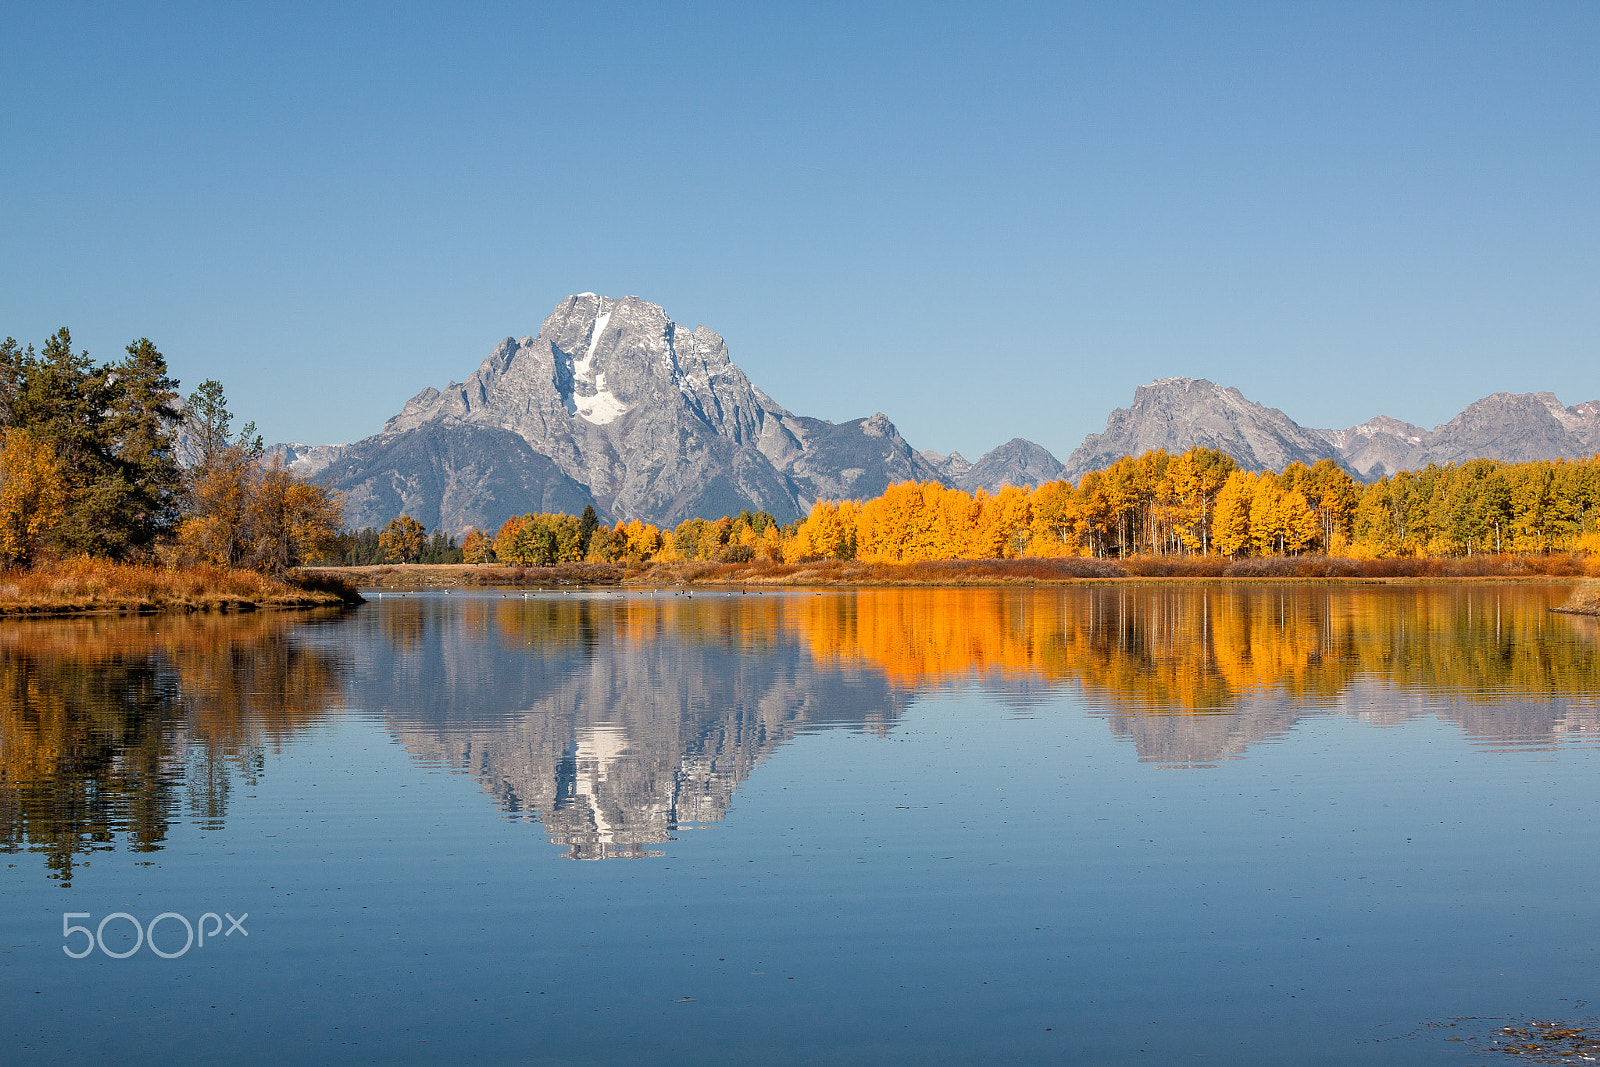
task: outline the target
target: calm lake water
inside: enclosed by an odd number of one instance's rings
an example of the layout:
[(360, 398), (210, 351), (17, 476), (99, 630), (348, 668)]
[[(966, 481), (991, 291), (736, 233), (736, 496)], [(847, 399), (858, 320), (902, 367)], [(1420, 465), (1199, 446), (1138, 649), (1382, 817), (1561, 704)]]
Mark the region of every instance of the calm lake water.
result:
[(0, 1047), (9, 1061), (913, 1062), (1479, 1063), (1497, 1061), (1496, 1028), (1530, 1018), (1592, 1021), (1600, 959), (1600, 626), (1551, 612), (1569, 586), (1310, 586), (1286, 585), (751, 592), (392, 593), (348, 613), (6, 622), (0, 628)]

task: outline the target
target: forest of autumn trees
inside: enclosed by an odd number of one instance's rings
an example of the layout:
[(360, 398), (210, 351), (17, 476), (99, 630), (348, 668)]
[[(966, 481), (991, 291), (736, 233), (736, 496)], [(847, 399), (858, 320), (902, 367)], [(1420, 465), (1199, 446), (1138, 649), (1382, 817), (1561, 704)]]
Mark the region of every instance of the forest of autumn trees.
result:
[(582, 561), (638, 564), (679, 560), (799, 562), (832, 559), (885, 563), (1035, 557), (1219, 556), (1232, 559), (1319, 554), (1359, 559), (1430, 558), (1507, 553), (1600, 552), (1600, 458), (1507, 464), (1486, 459), (1398, 474), (1364, 486), (1331, 461), (1291, 465), (1281, 473), (1244, 471), (1225, 453), (1197, 447), (1175, 456), (1159, 450), (1128, 458), (1078, 480), (971, 494), (935, 483), (901, 482), (868, 501), (818, 501), (804, 520), (782, 527), (767, 513), (746, 511), (716, 520), (691, 519), (668, 531), (635, 520), (608, 528), (587, 515), (533, 514), (512, 518), (494, 536), (473, 529), (462, 543), (466, 561), (538, 565)]
[(320, 553), (342, 526), (342, 502), (334, 493), (291, 475), (275, 460), (264, 462), (262, 444), (251, 423), (235, 436), (222, 385), (208, 380), (183, 402), (161, 352), (146, 338), (131, 343), (117, 363), (96, 365), (85, 352), (74, 352), (69, 331), (62, 327), (37, 351), (8, 337), (0, 346), (0, 566), (25, 567), (69, 556), (92, 556), (124, 561), (247, 567), (278, 577), (310, 556)]

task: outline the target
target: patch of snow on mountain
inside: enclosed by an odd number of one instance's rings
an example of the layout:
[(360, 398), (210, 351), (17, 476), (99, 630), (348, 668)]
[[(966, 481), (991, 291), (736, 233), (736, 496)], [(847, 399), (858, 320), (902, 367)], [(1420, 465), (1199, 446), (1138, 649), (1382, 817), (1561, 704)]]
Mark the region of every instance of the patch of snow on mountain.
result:
[(611, 316), (610, 311), (597, 316), (592, 329), (591, 338), (583, 363), (586, 368), (592, 363), (597, 345), (609, 323)]
[(628, 406), (605, 388), (605, 374), (601, 372), (597, 374), (595, 383), (596, 393), (593, 397), (574, 398), (578, 416), (597, 425), (603, 425), (614, 421), (628, 410)]
[[(611, 318), (611, 312), (599, 314), (593, 325), (589, 345), (584, 358), (573, 362), (573, 374), (575, 389), (572, 401), (577, 416), (597, 425), (603, 425), (614, 421), (628, 410), (628, 406), (605, 388), (605, 377), (603, 372), (597, 372), (593, 363), (597, 346)], [(589, 384), (595, 389), (595, 396), (580, 396), (576, 394), (576, 383), (581, 380)]]

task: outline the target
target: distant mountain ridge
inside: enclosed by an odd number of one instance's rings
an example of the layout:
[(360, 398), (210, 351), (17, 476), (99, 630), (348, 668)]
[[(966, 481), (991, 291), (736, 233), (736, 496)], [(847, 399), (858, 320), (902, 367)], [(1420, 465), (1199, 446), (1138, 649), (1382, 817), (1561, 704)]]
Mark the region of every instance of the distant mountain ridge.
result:
[(1600, 400), (1565, 408), (1553, 393), (1515, 394), (1500, 392), (1475, 402), (1449, 422), (1428, 431), (1383, 415), (1342, 431), (1319, 430), (1338, 450), (1348, 466), (1368, 480), (1434, 463), (1442, 465), (1481, 457), (1511, 462), (1564, 458), (1575, 459), (1593, 455), (1600, 447)]
[(1154, 448), (1177, 453), (1197, 445), (1229, 453), (1248, 469), (1281, 469), (1291, 463), (1330, 459), (1366, 481), (1405, 469), (1482, 457), (1511, 461), (1587, 456), (1600, 448), (1600, 400), (1565, 408), (1553, 394), (1493, 394), (1431, 431), (1383, 415), (1343, 430), (1312, 429), (1207, 379), (1169, 377), (1137, 388), (1131, 407), (1113, 410), (1102, 433), (1088, 435), (1064, 464), (1037, 443), (1017, 437), (970, 463), (959, 453), (917, 452), (883, 413), (838, 424), (791, 413), (754, 385), (730, 357), (723, 337), (706, 327), (682, 328), (661, 307), (634, 296), (611, 298), (585, 292), (565, 299), (545, 319), (537, 336), (504, 339), (464, 382), (421, 390), (373, 436), (346, 445), (275, 444), (272, 449), (292, 470), (345, 493), (347, 524), (376, 527), (403, 513), (444, 530), (497, 529), (509, 517), (531, 511), (577, 512), (590, 505), (607, 521), (638, 519), (670, 527), (690, 517), (714, 518), (746, 508), (766, 510), (784, 522), (799, 518), (819, 499), (869, 499), (899, 480), (935, 481), (971, 492), (1071, 479)]
[(1005, 485), (1034, 486), (1058, 479), (1065, 468), (1050, 452), (1034, 442), (1018, 437), (988, 452), (975, 463), (968, 462), (958, 451), (945, 456), (927, 450), (920, 455), (933, 466), (945, 484), (971, 492), (981, 488), (991, 493)]
[(1137, 388), (1132, 406), (1113, 410), (1102, 433), (1089, 435), (1066, 461), (1064, 476), (1074, 480), (1091, 470), (1102, 469), (1122, 457), (1160, 448), (1177, 453), (1198, 445), (1230, 454), (1249, 470), (1281, 470), (1290, 463), (1331, 459), (1361, 480), (1372, 481), (1399, 471), (1485, 458), (1508, 462), (1587, 457), (1600, 448), (1600, 400), (1565, 408), (1552, 393), (1522, 394), (1497, 393), (1473, 403), (1456, 418), (1430, 431), (1385, 415), (1343, 430), (1311, 429), (1296, 423), (1283, 412), (1248, 400), (1236, 389), (1222, 387), (1206, 379), (1166, 378)]

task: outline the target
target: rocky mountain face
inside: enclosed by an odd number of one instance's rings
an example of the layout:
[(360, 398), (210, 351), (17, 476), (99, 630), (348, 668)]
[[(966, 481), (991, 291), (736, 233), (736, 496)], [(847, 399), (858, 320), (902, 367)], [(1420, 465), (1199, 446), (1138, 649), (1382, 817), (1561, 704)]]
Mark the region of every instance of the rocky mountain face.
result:
[(869, 497), (896, 481), (937, 479), (939, 473), (909, 446), (884, 414), (839, 424), (792, 414), (756, 387), (730, 358), (724, 339), (703, 325), (689, 330), (673, 322), (661, 307), (631, 296), (617, 299), (586, 293), (569, 297), (546, 318), (538, 336), (504, 340), (467, 380), (417, 394), (373, 437), (343, 446), (278, 446), (291, 468), (345, 493), (347, 522), (353, 526), (380, 525), (403, 512), (440, 529), (497, 528), (506, 518), (532, 510), (580, 510), (591, 503), (603, 518), (673, 525), (689, 517), (717, 517), (746, 508), (764, 509), (785, 522), (803, 515), (817, 498)]
[(1298, 425), (1282, 412), (1248, 400), (1235, 388), (1224, 388), (1206, 379), (1166, 378), (1137, 388), (1131, 408), (1113, 410), (1102, 434), (1090, 434), (1066, 462), (1065, 475), (1075, 481), (1089, 471), (1103, 469), (1123, 457), (1161, 448), (1176, 454), (1196, 445), (1231, 454), (1249, 469), (1280, 469), (1295, 461), (1313, 464), (1323, 458), (1340, 458), (1333, 444), (1318, 432)]

